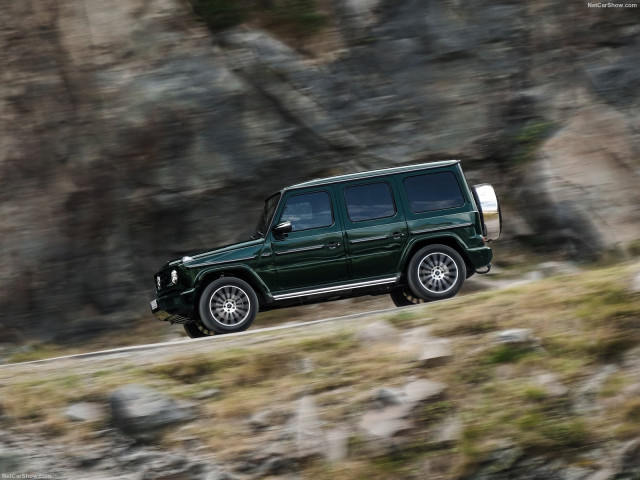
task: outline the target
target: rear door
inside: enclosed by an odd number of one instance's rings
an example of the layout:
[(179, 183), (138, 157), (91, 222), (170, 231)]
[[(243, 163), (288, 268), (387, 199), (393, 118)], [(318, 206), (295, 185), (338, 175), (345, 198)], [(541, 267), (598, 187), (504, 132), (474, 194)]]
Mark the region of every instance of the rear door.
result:
[(336, 211), (332, 185), (309, 190), (287, 192), (281, 203), (275, 224), (287, 221), (292, 223), (292, 232), (285, 237), (277, 238), (272, 232), (269, 234), (272, 242), (277, 279), (280, 290), (294, 290), (306, 287), (316, 287), (343, 282), (348, 280), (345, 248), (341, 223)]
[(362, 279), (392, 275), (397, 273), (400, 257), (407, 240), (407, 227), (402, 209), (393, 187), (393, 178), (382, 177), (370, 180), (345, 183), (338, 186), (338, 197), (343, 206), (346, 244), (351, 279)]

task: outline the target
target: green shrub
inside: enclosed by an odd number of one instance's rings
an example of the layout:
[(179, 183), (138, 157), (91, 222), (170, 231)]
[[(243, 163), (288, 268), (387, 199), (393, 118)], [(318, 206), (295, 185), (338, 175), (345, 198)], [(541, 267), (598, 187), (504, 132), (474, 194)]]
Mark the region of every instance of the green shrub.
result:
[(235, 0), (191, 0), (194, 12), (213, 30), (215, 31), (234, 26), (243, 22), (246, 18), (247, 14), (247, 10), (240, 5), (239, 1)]
[(287, 36), (304, 37), (316, 32), (327, 23), (327, 16), (317, 11), (317, 5), (316, 0), (190, 0), (194, 11), (209, 27), (214, 32), (237, 25), (248, 20), (255, 21), (265, 28)]
[(533, 160), (536, 151), (541, 144), (549, 135), (555, 127), (552, 122), (541, 122), (532, 123), (525, 126), (514, 136), (513, 141), (515, 145), (512, 161), (517, 165), (521, 165), (529, 162)]

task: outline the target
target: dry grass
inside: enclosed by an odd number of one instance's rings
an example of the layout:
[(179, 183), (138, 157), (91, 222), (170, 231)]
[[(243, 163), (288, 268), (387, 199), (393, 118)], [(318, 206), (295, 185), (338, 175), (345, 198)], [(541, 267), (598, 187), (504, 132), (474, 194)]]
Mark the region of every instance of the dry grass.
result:
[[(429, 325), (432, 334), (452, 338), (455, 355), (451, 363), (426, 370), (414, 362), (414, 353), (391, 342), (371, 345), (360, 342), (356, 334), (364, 320), (345, 321), (339, 325), (309, 328), (288, 336), (268, 335), (260, 342), (239, 347), (218, 342), (206, 353), (189, 353), (163, 358), (151, 365), (123, 365), (109, 361), (99, 368), (73, 364), (60, 369), (31, 367), (23, 377), (0, 372), (0, 395), (3, 411), (12, 419), (7, 425), (18, 430), (34, 430), (72, 445), (90, 441), (103, 424), (72, 424), (61, 415), (68, 404), (80, 401), (107, 402), (109, 392), (126, 383), (141, 383), (181, 399), (192, 399), (209, 388), (219, 388), (221, 395), (199, 402), (200, 420), (165, 435), (164, 446), (178, 445), (184, 436), (196, 437), (221, 461), (230, 463), (272, 442), (295, 411), (296, 400), (305, 394), (313, 394), (321, 417), (327, 427), (357, 423), (375, 389), (385, 386), (401, 386), (413, 377), (437, 380), (448, 384), (447, 398), (418, 413), (416, 438), (397, 456), (372, 456), (357, 434), (353, 433), (349, 459), (334, 466), (316, 462), (305, 467), (304, 478), (379, 479), (438, 474), (445, 479), (471, 468), (501, 439), (511, 438), (525, 451), (570, 456), (589, 444), (635, 436), (640, 426), (640, 403), (630, 389), (637, 381), (626, 376), (624, 369), (606, 379), (596, 396), (609, 407), (585, 417), (571, 408), (579, 385), (602, 365), (619, 361), (627, 350), (640, 344), (640, 300), (626, 290), (633, 267), (618, 265), (573, 276), (558, 277), (508, 290), (470, 295), (445, 302), (381, 315), (402, 330)], [(448, 451), (425, 448), (421, 438), (437, 419), (457, 415), (465, 427), (459, 444)], [(493, 338), (498, 331), (509, 328), (533, 328), (542, 348), (526, 350), (495, 345)], [(280, 412), (272, 431), (254, 432), (247, 423), (252, 414), (267, 410)], [(539, 373), (551, 373), (569, 390), (566, 395), (551, 395), (534, 380)]]

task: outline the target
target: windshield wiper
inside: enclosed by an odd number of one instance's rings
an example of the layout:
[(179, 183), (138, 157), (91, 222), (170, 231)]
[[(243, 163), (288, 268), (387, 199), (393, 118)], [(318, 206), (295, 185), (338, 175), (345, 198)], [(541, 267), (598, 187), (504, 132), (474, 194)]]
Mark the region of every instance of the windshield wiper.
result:
[(253, 240), (261, 238), (264, 238), (264, 234), (261, 232), (259, 231), (252, 235), (251, 235), (250, 239)]

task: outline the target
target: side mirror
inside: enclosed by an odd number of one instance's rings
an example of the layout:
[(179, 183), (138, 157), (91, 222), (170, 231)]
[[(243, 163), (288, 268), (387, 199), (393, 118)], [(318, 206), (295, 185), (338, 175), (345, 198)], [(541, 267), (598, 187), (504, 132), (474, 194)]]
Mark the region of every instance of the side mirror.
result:
[(292, 226), (290, 221), (284, 221), (274, 226), (272, 229), (273, 234), (279, 239), (283, 239), (286, 235), (292, 231)]

